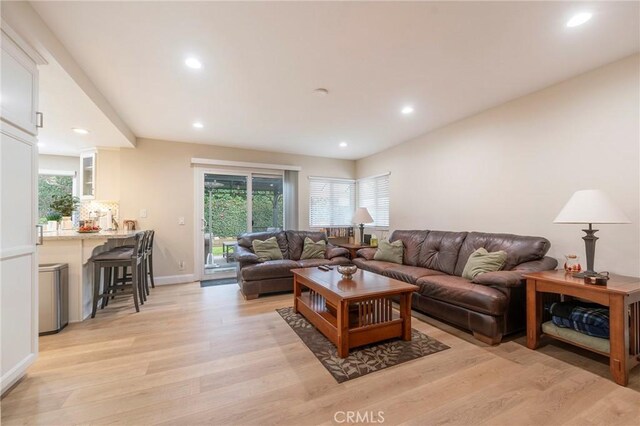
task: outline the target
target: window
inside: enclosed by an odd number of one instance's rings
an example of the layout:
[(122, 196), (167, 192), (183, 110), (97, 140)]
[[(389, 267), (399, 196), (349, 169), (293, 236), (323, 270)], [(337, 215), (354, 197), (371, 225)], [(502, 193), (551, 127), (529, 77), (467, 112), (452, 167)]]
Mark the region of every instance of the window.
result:
[(46, 216), (50, 209), (50, 205), (55, 195), (74, 194), (75, 176), (75, 172), (57, 171), (43, 170), (39, 172), (38, 181), (38, 215), (40, 222), (46, 222)]
[(358, 180), (358, 207), (366, 207), (375, 222), (370, 226), (382, 227), (386, 228), (389, 227), (389, 211), (390, 207), (389, 194), (389, 173), (386, 174)]
[(309, 219), (311, 227), (351, 226), (351, 220), (355, 207), (355, 181), (346, 179), (310, 177), (310, 208)]

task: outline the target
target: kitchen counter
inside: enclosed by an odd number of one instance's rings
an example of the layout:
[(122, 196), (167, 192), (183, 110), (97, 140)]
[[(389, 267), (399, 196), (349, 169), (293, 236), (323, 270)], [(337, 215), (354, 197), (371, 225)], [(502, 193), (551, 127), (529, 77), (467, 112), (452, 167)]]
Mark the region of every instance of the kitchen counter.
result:
[(134, 230), (100, 231), (96, 233), (80, 233), (75, 230), (61, 230), (57, 231), (43, 232), (43, 240), (46, 241), (57, 240), (104, 239), (123, 239), (130, 238), (136, 235), (138, 233), (143, 231), (139, 230)]
[(93, 265), (89, 258), (95, 255), (115, 247), (131, 243), (136, 234), (142, 232), (141, 230), (131, 231), (124, 230), (114, 231), (102, 231), (95, 233), (79, 233), (75, 230), (61, 230), (54, 232), (44, 232), (42, 244), (38, 246), (39, 263), (67, 263), (69, 267), (69, 322), (79, 322), (85, 320), (90, 315), (93, 295)]

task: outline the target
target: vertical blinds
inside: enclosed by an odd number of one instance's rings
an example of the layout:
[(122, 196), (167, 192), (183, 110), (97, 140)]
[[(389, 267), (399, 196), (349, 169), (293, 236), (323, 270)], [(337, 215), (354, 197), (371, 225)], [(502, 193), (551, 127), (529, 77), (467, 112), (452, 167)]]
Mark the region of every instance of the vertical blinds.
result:
[(375, 222), (370, 226), (389, 227), (389, 211), (390, 207), (389, 194), (389, 174), (368, 178), (358, 180), (358, 207), (366, 207)]
[(351, 226), (351, 220), (355, 207), (355, 181), (343, 179), (313, 177), (309, 177), (310, 185), (310, 201), (309, 218), (311, 227)]

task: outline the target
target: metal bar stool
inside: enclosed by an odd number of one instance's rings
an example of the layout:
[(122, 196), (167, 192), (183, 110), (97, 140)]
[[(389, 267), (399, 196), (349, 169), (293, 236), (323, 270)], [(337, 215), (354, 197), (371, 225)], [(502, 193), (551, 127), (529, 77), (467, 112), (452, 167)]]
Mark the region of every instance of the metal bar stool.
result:
[[(142, 288), (141, 283), (144, 252), (145, 234), (141, 233), (135, 235), (135, 243), (133, 248), (128, 248), (120, 247), (93, 256), (90, 260), (93, 264), (94, 269), (93, 290), (93, 301), (91, 318), (94, 318), (97, 310), (98, 303), (102, 298), (102, 309), (106, 306), (109, 297), (132, 294), (136, 311), (139, 312), (139, 298)], [(119, 278), (118, 268), (123, 268), (123, 277)], [(117, 290), (126, 290), (130, 288), (132, 292), (121, 292)], [(131, 272), (130, 276), (126, 273), (127, 268), (131, 268)], [(104, 280), (101, 279), (104, 274)]]

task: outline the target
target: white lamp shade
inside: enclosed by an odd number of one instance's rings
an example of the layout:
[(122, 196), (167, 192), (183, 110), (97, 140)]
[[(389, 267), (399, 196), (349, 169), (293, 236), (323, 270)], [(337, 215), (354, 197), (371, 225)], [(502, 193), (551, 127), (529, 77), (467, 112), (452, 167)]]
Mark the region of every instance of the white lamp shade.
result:
[(567, 223), (582, 224), (595, 223), (604, 224), (618, 224), (631, 223), (628, 218), (610, 199), (602, 190), (581, 190), (574, 193), (555, 219), (553, 223)]
[(366, 207), (359, 207), (361, 208), (357, 208), (352, 218), (352, 223), (358, 224), (373, 223), (374, 221), (368, 211)]

